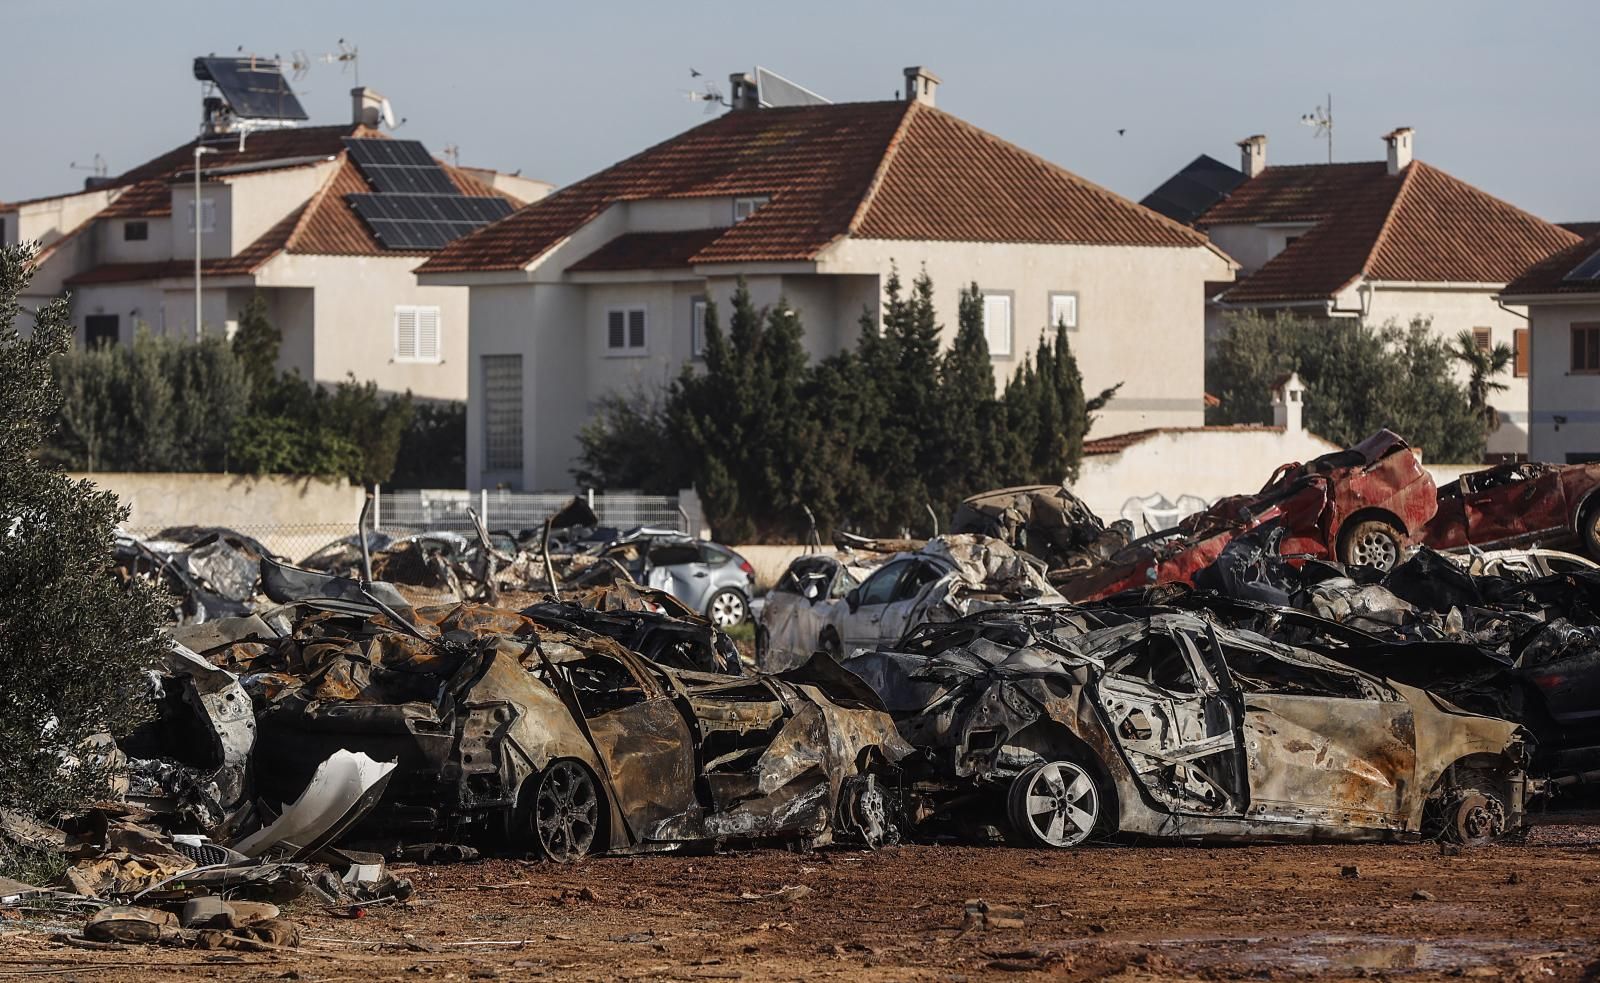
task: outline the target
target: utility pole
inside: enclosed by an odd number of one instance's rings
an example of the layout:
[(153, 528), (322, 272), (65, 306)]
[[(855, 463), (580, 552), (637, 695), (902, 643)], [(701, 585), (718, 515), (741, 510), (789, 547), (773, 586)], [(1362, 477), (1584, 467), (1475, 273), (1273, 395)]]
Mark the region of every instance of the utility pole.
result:
[(216, 153), (214, 149), (203, 146), (197, 136), (193, 154), (194, 187), (191, 214), (194, 231), (194, 337), (196, 341), (200, 340), (202, 333), (202, 219), (201, 196), (201, 159), (203, 154)]

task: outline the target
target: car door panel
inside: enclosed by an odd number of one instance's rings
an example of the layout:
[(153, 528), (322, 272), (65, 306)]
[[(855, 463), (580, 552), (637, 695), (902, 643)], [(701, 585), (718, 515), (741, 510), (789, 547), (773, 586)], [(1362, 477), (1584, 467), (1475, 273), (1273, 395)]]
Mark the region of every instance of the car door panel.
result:
[(657, 696), (638, 704), (592, 717), (587, 721), (598, 753), (611, 775), (618, 806), (638, 835), (646, 839), (662, 837), (655, 829), (665, 821), (696, 809), (694, 740), (680, 712), (668, 697)]
[(1415, 725), (1412, 709), (1406, 702), (1267, 692), (1244, 693), (1243, 737), (1250, 792), (1249, 819), (1267, 822), (1332, 824), (1369, 828), (1403, 828), (1406, 818), (1405, 805), (1416, 768)]

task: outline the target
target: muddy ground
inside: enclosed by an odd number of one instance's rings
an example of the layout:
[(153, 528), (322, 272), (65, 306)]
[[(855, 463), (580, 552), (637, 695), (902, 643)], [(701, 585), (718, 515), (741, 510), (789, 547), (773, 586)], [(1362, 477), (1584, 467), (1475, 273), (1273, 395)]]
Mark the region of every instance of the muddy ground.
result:
[[(835, 849), (806, 855), (773, 850), (722, 855), (595, 859), (568, 868), (508, 859), (406, 870), (419, 889), (409, 905), (367, 908), (361, 917), (303, 906), (290, 912), (305, 934), (298, 952), (218, 953), (150, 946), (89, 951), (51, 940), (50, 916), (0, 920), (0, 976), (95, 981), (207, 978), (228, 980), (745, 979), (957, 980), (998, 977), (1119, 980), (1344, 978), (1585, 980), (1600, 969), (1600, 817), (1546, 821), (1523, 842), (1447, 854), (1438, 845), (1191, 848), (1100, 846), (1062, 853), (972, 847), (908, 846), (873, 854)], [(976, 898), (990, 902), (987, 928), (966, 912)], [(62, 919), (54, 930), (76, 930), (76, 921)]]

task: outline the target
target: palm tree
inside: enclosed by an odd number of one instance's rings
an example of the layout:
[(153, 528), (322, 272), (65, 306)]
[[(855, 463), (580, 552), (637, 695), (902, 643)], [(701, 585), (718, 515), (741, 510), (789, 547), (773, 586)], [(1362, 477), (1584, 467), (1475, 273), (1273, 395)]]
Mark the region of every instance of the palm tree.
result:
[(1450, 352), (1451, 356), (1466, 365), (1469, 373), (1467, 388), (1470, 407), (1481, 415), (1488, 431), (1497, 430), (1500, 422), (1497, 410), (1487, 402), (1491, 393), (1506, 390), (1509, 386), (1495, 379), (1512, 365), (1515, 356), (1512, 348), (1503, 342), (1486, 349), (1480, 347), (1472, 331), (1462, 330), (1456, 337)]

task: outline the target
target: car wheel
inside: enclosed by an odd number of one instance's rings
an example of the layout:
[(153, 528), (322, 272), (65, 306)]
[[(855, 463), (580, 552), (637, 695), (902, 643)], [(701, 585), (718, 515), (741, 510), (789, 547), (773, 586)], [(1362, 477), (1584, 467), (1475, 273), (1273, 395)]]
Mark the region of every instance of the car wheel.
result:
[(1354, 566), (1369, 566), (1381, 571), (1388, 571), (1398, 563), (1402, 546), (1402, 535), (1389, 522), (1382, 520), (1366, 520), (1345, 531), (1341, 536), (1340, 559), (1344, 564)]
[(1101, 792), (1093, 776), (1083, 767), (1072, 761), (1058, 760), (1030, 767), (1013, 781), (1008, 796), (1008, 814), (1012, 828), (1026, 844), (1039, 847), (1066, 848), (1077, 846), (1086, 841), (1100, 823), (1103, 806)]
[(1590, 558), (1600, 562), (1600, 501), (1588, 507), (1580, 522), (1580, 526), (1583, 544)]
[(572, 760), (558, 760), (550, 765), (539, 778), (534, 797), (531, 824), (542, 855), (551, 861), (562, 863), (578, 860), (593, 851), (599, 830), (602, 800), (591, 772), (581, 764)]
[(1490, 842), (1505, 835), (1507, 827), (1507, 814), (1505, 804), (1497, 794), (1476, 789), (1450, 789), (1431, 806), (1430, 829), (1425, 830), (1443, 841), (1465, 845), (1478, 845)]
[(707, 603), (706, 616), (718, 628), (728, 630), (741, 624), (747, 619), (749, 610), (743, 594), (734, 589), (725, 588), (716, 592)]

